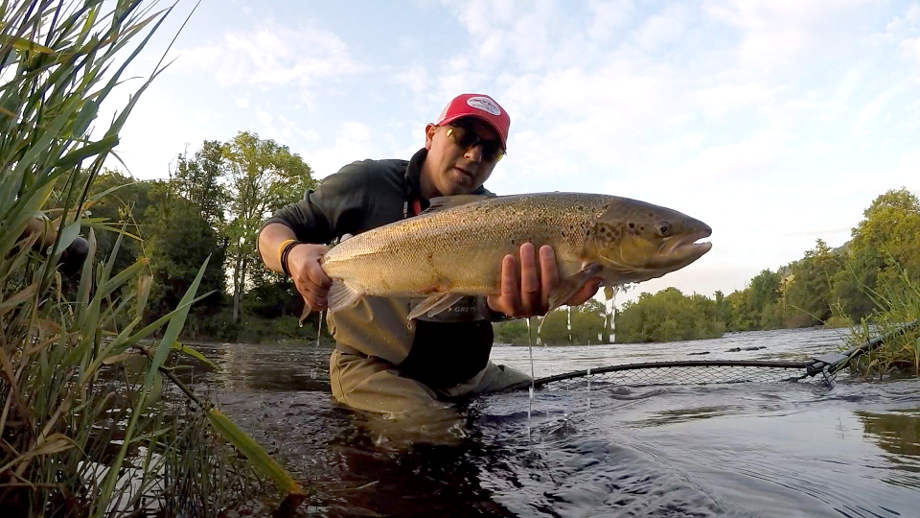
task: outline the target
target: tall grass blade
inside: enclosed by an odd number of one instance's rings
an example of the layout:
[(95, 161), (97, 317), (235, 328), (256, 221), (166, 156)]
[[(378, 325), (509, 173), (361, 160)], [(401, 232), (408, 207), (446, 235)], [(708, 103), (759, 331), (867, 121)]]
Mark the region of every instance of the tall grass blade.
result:
[(213, 428), (223, 437), (232, 444), (249, 459), (252, 467), (273, 480), (279, 491), (286, 495), (286, 499), (307, 496), (302, 487), (271, 457), (265, 451), (258, 443), (253, 440), (217, 409), (212, 408), (207, 411), (208, 418)]

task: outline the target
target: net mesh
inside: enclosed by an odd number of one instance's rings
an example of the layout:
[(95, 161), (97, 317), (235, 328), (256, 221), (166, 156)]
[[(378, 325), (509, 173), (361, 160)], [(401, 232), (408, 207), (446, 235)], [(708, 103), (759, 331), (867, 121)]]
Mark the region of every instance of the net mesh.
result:
[(832, 388), (837, 378), (848, 378), (846, 370), (851, 361), (863, 354), (877, 348), (889, 340), (919, 326), (920, 321), (913, 321), (845, 352), (829, 352), (803, 362), (787, 361), (744, 361), (722, 360), (637, 363), (576, 371), (536, 379), (532, 382), (524, 382), (511, 386), (506, 390), (526, 390), (531, 387), (538, 388), (550, 385), (554, 387), (595, 381), (605, 384), (635, 387), (640, 386), (670, 385), (797, 382), (822, 384)]
[[(537, 379), (532, 383), (535, 388), (548, 386), (555, 388), (570, 384), (580, 384), (590, 381), (631, 387), (665, 385), (756, 383), (799, 382), (828, 384), (834, 382), (834, 376), (817, 373), (811, 376), (808, 370), (809, 364), (802, 362), (733, 362), (729, 361), (697, 362), (678, 362), (643, 363), (613, 366), (576, 371)], [(525, 390), (531, 386), (531, 382), (525, 382), (510, 388), (514, 390)]]

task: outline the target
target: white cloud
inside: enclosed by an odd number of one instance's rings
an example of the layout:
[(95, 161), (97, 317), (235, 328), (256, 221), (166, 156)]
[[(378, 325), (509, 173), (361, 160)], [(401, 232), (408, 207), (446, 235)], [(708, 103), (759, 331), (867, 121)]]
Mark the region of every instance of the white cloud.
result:
[(884, 124), (885, 120), (879, 120), (885, 108), (895, 99), (897, 95), (903, 92), (903, 86), (897, 85), (878, 94), (860, 110), (859, 115), (854, 125), (854, 129), (861, 134), (864, 135), (871, 133), (873, 129), (877, 129), (880, 122)]
[(853, 14), (860, 5), (872, 0), (836, 0), (821, 2), (803, 2), (795, 0), (756, 0), (741, 2), (714, 0), (704, 3), (704, 10), (715, 20), (725, 24), (737, 31), (740, 43), (734, 52), (738, 66), (743, 68), (746, 73), (759, 77), (769, 74), (776, 68), (793, 64), (800, 60), (823, 54), (833, 54), (836, 48), (844, 48), (854, 44), (853, 34), (847, 34), (840, 21)]
[(660, 13), (655, 14), (648, 18), (636, 31), (636, 39), (640, 47), (646, 51), (653, 51), (664, 45), (675, 43), (684, 33), (687, 23), (686, 19), (689, 13), (682, 5), (668, 6)]
[(633, 13), (634, 7), (632, 0), (619, 0), (609, 1), (591, 0), (588, 5), (589, 9), (589, 18), (591, 22), (587, 30), (589, 37), (593, 40), (605, 40), (611, 37), (614, 32), (625, 24)]
[(384, 150), (378, 148), (379, 144), (373, 137), (372, 127), (362, 122), (345, 121), (340, 126), (333, 143), (330, 147), (312, 149), (304, 156), (308, 157), (316, 178), (322, 178), (337, 171), (346, 164), (358, 160), (379, 157)]
[(347, 44), (335, 34), (321, 28), (306, 23), (292, 28), (274, 23), (268, 23), (246, 32), (226, 32), (221, 38), (206, 45), (180, 50), (180, 59), (175, 64), (187, 73), (205, 74), (216, 79), (218, 85), (223, 88), (246, 86), (286, 87), (299, 90), (305, 99), (310, 99), (310, 89), (316, 88), (321, 81), (338, 80), (366, 71), (368, 67), (360, 63), (352, 57)]
[(429, 89), (429, 83), (428, 70), (423, 66), (419, 64), (415, 64), (402, 71), (397, 71), (396, 76), (397, 83), (403, 85), (407, 88), (415, 95), (420, 95)]
[(908, 8), (904, 14), (904, 16), (895, 17), (886, 25), (886, 33), (890, 35), (895, 35), (915, 29), (920, 28), (920, 4), (916, 3)]
[(693, 93), (698, 105), (705, 115), (717, 118), (734, 110), (766, 105), (776, 101), (777, 93), (775, 88), (761, 82), (749, 82), (739, 83), (727, 81), (715, 83), (711, 85), (703, 85)]
[(913, 60), (920, 70), (920, 36), (916, 37), (904, 39), (900, 44), (900, 48), (905, 55), (910, 59)]

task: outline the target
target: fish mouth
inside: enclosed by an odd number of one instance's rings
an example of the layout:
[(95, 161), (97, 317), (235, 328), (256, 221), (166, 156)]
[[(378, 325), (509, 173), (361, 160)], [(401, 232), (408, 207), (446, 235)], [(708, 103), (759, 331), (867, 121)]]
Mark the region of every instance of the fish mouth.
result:
[(688, 233), (678, 237), (670, 242), (665, 244), (660, 251), (661, 255), (682, 261), (687, 261), (687, 263), (694, 261), (709, 251), (712, 247), (712, 243), (707, 241), (701, 242), (697, 242), (701, 239), (708, 238), (711, 234), (711, 228), (705, 226), (696, 231)]

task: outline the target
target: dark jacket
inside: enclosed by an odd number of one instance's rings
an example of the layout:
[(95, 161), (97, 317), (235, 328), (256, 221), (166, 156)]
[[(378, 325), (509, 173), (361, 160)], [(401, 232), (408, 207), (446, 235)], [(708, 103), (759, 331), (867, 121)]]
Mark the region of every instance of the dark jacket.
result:
[[(383, 359), (397, 366), (402, 373), (436, 388), (448, 387), (469, 379), (487, 365), (494, 335), (484, 299), (469, 297), (457, 305), (465, 307), (475, 306), (479, 311), (446, 312), (433, 320), (418, 320), (414, 332), (406, 326), (406, 318), (414, 301), (408, 299), (373, 297), (366, 297), (355, 307), (329, 315), (329, 325), (340, 348)], [(275, 213), (266, 223), (283, 223), (293, 230), (298, 240), (313, 243), (327, 243), (347, 233), (353, 235), (414, 215), (415, 200), (423, 211), (428, 205), (428, 200), (421, 197), (419, 179), (421, 165), (428, 152), (423, 148), (408, 161), (395, 159), (385, 160), (366, 160), (352, 163), (324, 179), (316, 190), (308, 193), (302, 201), (288, 206)], [(481, 187), (476, 194), (492, 194)]]

